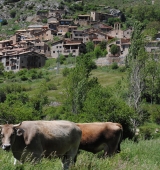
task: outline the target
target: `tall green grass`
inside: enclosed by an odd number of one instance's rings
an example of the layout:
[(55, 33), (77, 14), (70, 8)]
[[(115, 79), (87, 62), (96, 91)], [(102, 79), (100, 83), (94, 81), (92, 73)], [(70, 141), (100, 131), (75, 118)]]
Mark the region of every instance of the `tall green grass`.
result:
[[(131, 141), (127, 140), (123, 141), (121, 146), (122, 152), (110, 158), (103, 159), (102, 157), (102, 153), (97, 154), (95, 155), (91, 153), (83, 151), (78, 155), (77, 161), (75, 165), (70, 168), (70, 170), (159, 170), (160, 168), (160, 146), (159, 148), (160, 143), (160, 139), (154, 139), (156, 140), (152, 140), (140, 141), (139, 143), (135, 143)], [(61, 161), (57, 158), (49, 160), (48, 159), (44, 159), (39, 163), (35, 165), (28, 163), (21, 165), (20, 164), (15, 166), (13, 164), (13, 157), (11, 153), (12, 152), (7, 153), (1, 150), (0, 151), (0, 170), (60, 170), (61, 168)]]

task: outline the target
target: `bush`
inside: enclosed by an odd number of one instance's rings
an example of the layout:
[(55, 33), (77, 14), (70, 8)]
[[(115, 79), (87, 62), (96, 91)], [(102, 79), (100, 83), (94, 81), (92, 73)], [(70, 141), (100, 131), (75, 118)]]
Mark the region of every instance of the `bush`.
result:
[(48, 90), (57, 90), (57, 86), (52, 82), (48, 82), (47, 84)]
[(119, 66), (119, 71), (121, 72), (125, 72), (126, 71), (126, 67), (125, 66), (121, 66), (120, 68)]
[(10, 13), (10, 16), (13, 18), (15, 18), (16, 14), (16, 10), (12, 10)]
[(140, 131), (138, 137), (138, 138), (142, 140), (146, 140), (155, 139), (160, 137), (160, 126), (156, 124), (152, 123), (145, 123), (143, 126), (139, 127)]
[(29, 80), (27, 79), (29, 78), (25, 75), (23, 75), (19, 78), (23, 81)]
[(2, 19), (1, 25), (7, 25), (8, 23), (6, 19), (4, 19), (3, 21)]
[(115, 55), (116, 54), (119, 52), (119, 47), (117, 45), (113, 44), (110, 49), (111, 54)]
[(42, 23), (47, 23), (47, 18), (43, 19), (42, 18)]
[(69, 68), (65, 67), (62, 72), (63, 77), (66, 77), (69, 73)]
[(115, 62), (113, 62), (113, 64), (111, 66), (112, 69), (118, 69), (119, 67), (117, 63)]
[(63, 64), (66, 59), (65, 56), (60, 54), (61, 55), (57, 58), (56, 62), (60, 62), (60, 64)]

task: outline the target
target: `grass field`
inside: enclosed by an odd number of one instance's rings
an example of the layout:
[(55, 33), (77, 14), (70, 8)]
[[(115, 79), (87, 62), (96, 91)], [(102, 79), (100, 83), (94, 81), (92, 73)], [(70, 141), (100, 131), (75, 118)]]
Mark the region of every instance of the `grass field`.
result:
[[(95, 155), (91, 153), (87, 152), (81, 152), (77, 160), (76, 165), (71, 168), (71, 170), (159, 170), (160, 168), (160, 160), (159, 162), (160, 154), (160, 149), (159, 145), (160, 143), (160, 139), (154, 139), (156, 140), (152, 140), (140, 141), (139, 143), (135, 143), (131, 141), (127, 140), (122, 142), (121, 149), (122, 149), (121, 153), (118, 154), (110, 158), (103, 159), (102, 157), (102, 153), (97, 154)], [(20, 164), (15, 166), (13, 164), (13, 157), (10, 151), (8, 154), (0, 149), (0, 165), (1, 163), (0, 169), (3, 170), (60, 170), (61, 168), (61, 163), (59, 159), (55, 158), (51, 159), (53, 160), (44, 159), (39, 163), (35, 165), (28, 163), (21, 165)]]

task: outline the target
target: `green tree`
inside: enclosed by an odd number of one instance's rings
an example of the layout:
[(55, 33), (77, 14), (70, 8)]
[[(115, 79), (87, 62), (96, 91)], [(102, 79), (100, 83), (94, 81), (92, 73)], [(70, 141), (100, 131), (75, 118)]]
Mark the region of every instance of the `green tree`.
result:
[(102, 41), (99, 43), (100, 49), (104, 51), (105, 49), (106, 51), (107, 42), (103, 40), (104, 41)]
[(76, 114), (81, 112), (82, 108), (83, 108), (83, 104), (85, 100), (87, 92), (92, 86), (97, 83), (97, 79), (91, 78), (90, 80), (90, 73), (93, 68), (93, 64), (92, 59), (89, 54), (88, 56), (85, 55), (81, 55), (83, 56), (78, 57), (76, 67), (71, 69), (70, 70), (66, 78), (64, 83), (65, 91), (65, 106), (66, 106), (68, 111)]
[(145, 116), (141, 106), (142, 106), (142, 98), (145, 88), (145, 78), (147, 74), (145, 69), (146, 69), (145, 65), (148, 58), (147, 52), (145, 51), (144, 44), (144, 38), (142, 32), (143, 28), (143, 24), (139, 22), (136, 22), (134, 26), (134, 31), (131, 38), (131, 46), (129, 50), (129, 53), (127, 57), (127, 63), (130, 69), (129, 72), (129, 99), (128, 101), (130, 106), (133, 107), (137, 116), (136, 118), (131, 119), (135, 130), (140, 123), (142, 123), (143, 117)]
[(103, 52), (100, 47), (101, 46), (97, 45), (94, 50), (94, 54), (96, 58), (102, 57), (103, 53)]
[(115, 55), (116, 54), (119, 52), (119, 47), (115, 44), (113, 44), (110, 49), (111, 54)]
[(4, 68), (3, 63), (0, 62), (0, 76), (3, 75)]
[(153, 29), (153, 28), (157, 31), (159, 31), (160, 26), (160, 22), (158, 21), (153, 21), (149, 22), (146, 26), (146, 29)]
[(88, 91), (86, 99), (84, 103), (83, 111), (80, 115), (79, 113), (79, 121), (86, 122), (93, 122), (98, 121), (103, 122), (110, 121), (114, 122), (118, 122), (122, 124), (124, 129), (124, 138), (128, 137), (132, 138), (132, 135), (134, 134), (131, 133), (132, 125), (130, 121), (130, 117), (134, 115), (134, 113), (133, 111), (122, 99), (118, 98), (113, 94), (112, 89), (108, 88), (105, 88), (98, 84), (97, 84)]
[(92, 41), (88, 41), (86, 44), (86, 47), (87, 53), (95, 51), (94, 50), (94, 43)]

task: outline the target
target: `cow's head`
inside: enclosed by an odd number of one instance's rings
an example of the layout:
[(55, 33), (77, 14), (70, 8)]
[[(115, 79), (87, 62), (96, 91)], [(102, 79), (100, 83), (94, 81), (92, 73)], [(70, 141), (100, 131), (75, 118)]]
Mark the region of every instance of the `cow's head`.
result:
[(1, 133), (2, 149), (7, 150), (9, 150), (12, 144), (14, 143), (16, 135), (20, 136), (21, 134), (22, 136), (22, 130), (18, 129), (18, 128), (21, 124), (21, 123), (19, 124), (15, 124), (17, 125), (10, 124), (0, 125)]

